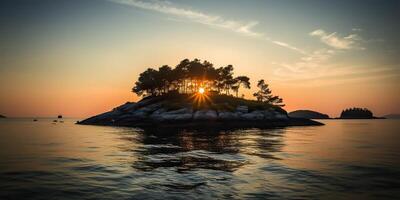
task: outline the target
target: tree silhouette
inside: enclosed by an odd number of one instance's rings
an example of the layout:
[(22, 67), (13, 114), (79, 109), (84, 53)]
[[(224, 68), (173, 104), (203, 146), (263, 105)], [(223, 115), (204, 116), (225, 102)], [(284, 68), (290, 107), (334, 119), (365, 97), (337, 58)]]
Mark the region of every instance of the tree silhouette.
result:
[(238, 97), (238, 92), (241, 85), (245, 86), (243, 87), (249, 89), (250, 89), (250, 78), (249, 78), (246, 76), (239, 76), (234, 79), (236, 82), (234, 86), (232, 88), (236, 93), (236, 97)]
[(253, 94), (253, 96), (255, 96), (257, 100), (261, 102), (265, 102), (269, 104), (276, 105), (282, 107), (284, 106), (282, 98), (281, 98), (278, 96), (276, 96), (272, 95), (272, 91), (269, 89), (269, 85), (262, 79), (260, 81), (259, 79), (257, 86), (259, 89), (260, 90)]
[(138, 80), (132, 90), (135, 93), (140, 96), (154, 96), (166, 94), (172, 91), (176, 91), (180, 93), (192, 93), (197, 92), (200, 87), (208, 91), (214, 91), (218, 94), (223, 93), (229, 95), (232, 90), (238, 98), (238, 92), (241, 86), (250, 90), (250, 79), (246, 76), (240, 76), (233, 78), (234, 67), (231, 64), (224, 67), (216, 68), (214, 66), (211, 62), (205, 61), (202, 62), (198, 59), (191, 60), (187, 59), (183, 59), (174, 69), (167, 65), (163, 65), (157, 69), (149, 68), (140, 74)]
[(343, 110), (341, 114), (341, 118), (348, 119), (353, 119), (351, 118), (358, 119), (368, 119), (373, 118), (373, 113), (369, 110), (365, 108), (349, 108), (344, 110)]

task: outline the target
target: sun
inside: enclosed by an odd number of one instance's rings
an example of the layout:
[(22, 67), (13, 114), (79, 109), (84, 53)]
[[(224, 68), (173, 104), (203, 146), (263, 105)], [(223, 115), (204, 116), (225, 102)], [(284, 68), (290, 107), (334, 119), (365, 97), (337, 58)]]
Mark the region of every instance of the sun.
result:
[(205, 90), (204, 88), (199, 88), (198, 92), (201, 94), (204, 94)]

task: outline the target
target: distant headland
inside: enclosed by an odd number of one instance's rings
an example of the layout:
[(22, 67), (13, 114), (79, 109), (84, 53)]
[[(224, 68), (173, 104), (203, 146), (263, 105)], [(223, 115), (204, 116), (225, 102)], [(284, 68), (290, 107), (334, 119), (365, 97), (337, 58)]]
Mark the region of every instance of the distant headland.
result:
[(240, 128), (247, 127), (266, 127), (300, 125), (322, 125), (322, 123), (307, 119), (291, 118), (283, 108), (283, 99), (273, 94), (265, 80), (259, 80), (257, 85), (258, 91), (253, 94), (256, 100), (245, 99), (244, 96), (239, 97), (239, 91), (241, 87), (250, 89), (250, 79), (246, 76), (233, 77), (233, 65), (218, 68), (214, 68), (213, 64), (207, 61), (202, 62), (197, 59), (192, 60), (184, 59), (174, 68), (164, 65), (157, 69), (150, 68), (140, 74), (138, 80), (131, 91), (143, 97), (137, 104), (129, 102), (115, 108), (111, 111), (91, 117), (76, 123), (81, 124), (144, 127), (162, 126), (167, 127), (236, 127)]
[(391, 119), (400, 119), (400, 114), (390, 114), (383, 116), (384, 118)]
[(329, 115), (314, 111), (310, 110), (297, 110), (289, 113), (287, 114), (291, 117), (296, 118), (316, 119), (330, 119)]
[(2, 115), (0, 115), (0, 118), (6, 118), (6, 116)]

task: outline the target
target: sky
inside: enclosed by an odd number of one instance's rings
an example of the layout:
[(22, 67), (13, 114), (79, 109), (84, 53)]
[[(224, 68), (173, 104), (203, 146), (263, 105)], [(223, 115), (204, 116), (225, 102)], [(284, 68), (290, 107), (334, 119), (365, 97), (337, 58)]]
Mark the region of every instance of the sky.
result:
[(140, 73), (150, 67), (157, 68), (165, 64), (175, 66), (184, 58), (208, 60), (218, 67), (233, 64), (236, 75), (245, 75), (251, 77), (252, 89), (239, 91), (250, 99), (255, 91), (257, 80), (264, 79), (269, 83), (273, 93), (283, 98), (286, 110), (309, 109), (329, 114), (332, 118), (338, 116), (343, 109), (350, 107), (367, 107), (378, 116), (393, 113), (400, 113), (400, 22), (400, 1), (382, 1), (368, 0), (350, 1), (282, 0), (278, 1), (260, 0), (249, 1), (239, 0), (220, 1), (162, 0), (35, 0), (2, 0), (0, 4), (0, 114), (13, 117), (42, 117), (59, 115), (83, 118), (109, 110), (128, 101), (137, 101), (141, 98), (130, 92)]

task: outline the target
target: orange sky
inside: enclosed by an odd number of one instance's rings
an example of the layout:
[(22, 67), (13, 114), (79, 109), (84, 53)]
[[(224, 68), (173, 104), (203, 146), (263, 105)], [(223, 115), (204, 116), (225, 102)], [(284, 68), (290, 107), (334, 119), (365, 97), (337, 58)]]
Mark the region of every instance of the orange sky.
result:
[(359, 5), (344, 7), (339, 11), (329, 9), (323, 14), (317, 11), (325, 7), (333, 7), (328, 3), (312, 4), (308, 7), (280, 2), (272, 6), (267, 2), (255, 2), (247, 4), (217, 4), (188, 2), (140, 1), (129, 1), (125, 3), (116, 0), (112, 1), (89, 2), (82, 4), (67, 2), (61, 6), (53, 2), (38, 5), (30, 4), (1, 5), (0, 19), (4, 22), (0, 32), (0, 114), (13, 117), (34, 117), (62, 115), (83, 118), (106, 111), (128, 101), (137, 101), (138, 97), (130, 92), (140, 72), (149, 67), (157, 68), (165, 64), (174, 66), (183, 58), (207, 60), (219, 67), (231, 64), (235, 67), (235, 75), (245, 75), (251, 78), (252, 90), (241, 90), (249, 99), (256, 88), (257, 79), (265, 79), (275, 94), (283, 97), (286, 110), (309, 109), (329, 114), (332, 118), (338, 116), (342, 109), (350, 107), (365, 107), (370, 109), (378, 116), (393, 113), (400, 113), (400, 67), (398, 30), (395, 26), (398, 22), (390, 5), (382, 5), (376, 14), (364, 15)]

